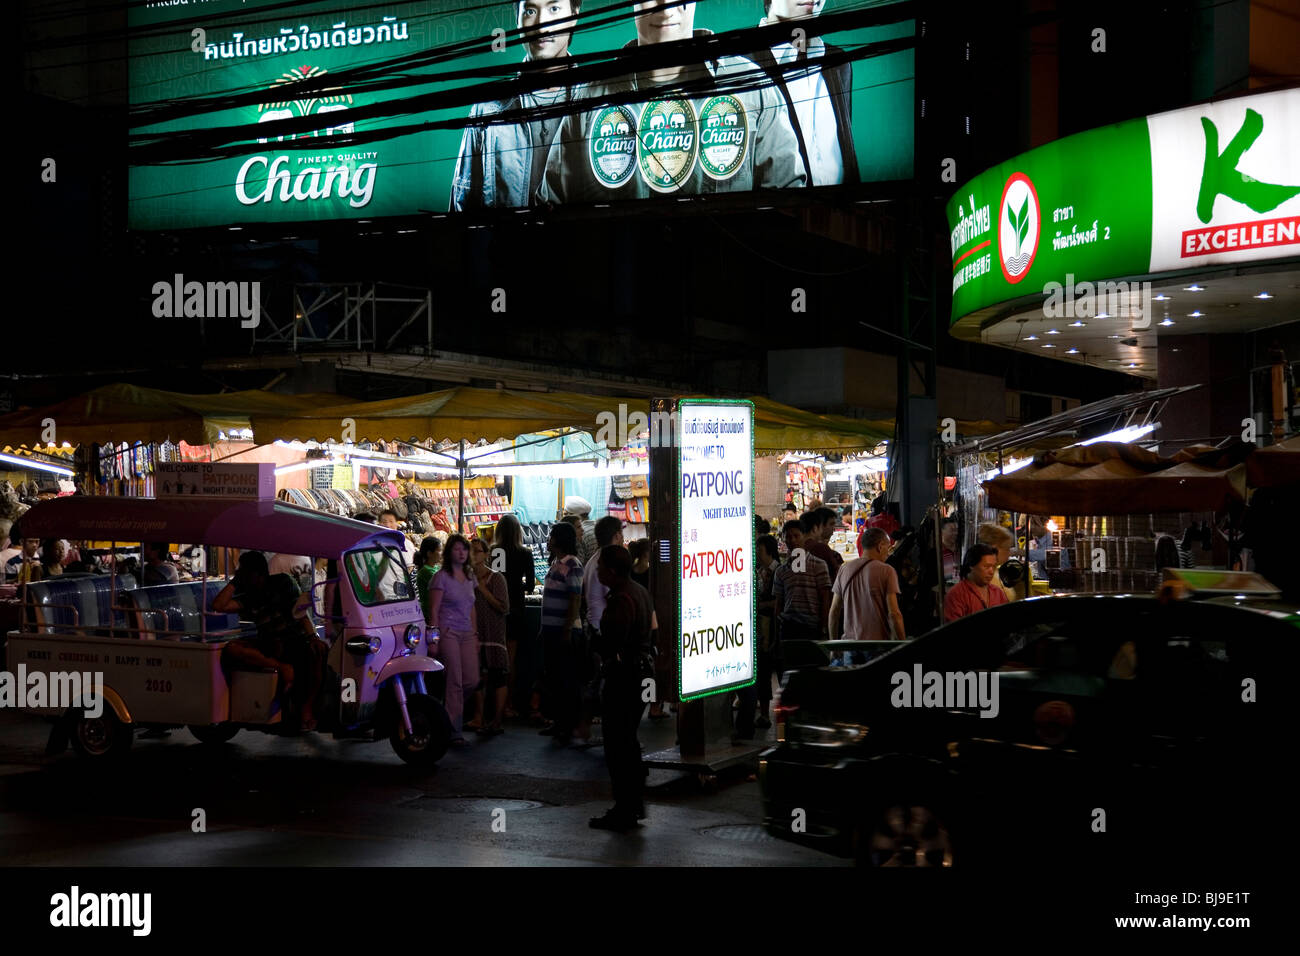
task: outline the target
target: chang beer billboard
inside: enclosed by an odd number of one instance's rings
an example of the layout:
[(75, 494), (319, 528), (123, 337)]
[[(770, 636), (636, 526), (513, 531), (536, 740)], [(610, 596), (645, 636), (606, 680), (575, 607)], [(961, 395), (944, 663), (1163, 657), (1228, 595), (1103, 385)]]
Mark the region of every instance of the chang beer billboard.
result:
[[(910, 4), (885, 4), (866, 9), (848, 0), (707, 0), (657, 7), (605, 0), (465, 4), (455, 0), (415, 0), (350, 4), (342, 0), (166, 0), (131, 4), (130, 94), (138, 162), (131, 170), (129, 224), (140, 229), (411, 215), (426, 209), (471, 212), (544, 204), (571, 205), (762, 190), (844, 186), (911, 179), (913, 171), (914, 54), (916, 27)], [(663, 83), (627, 70), (628, 53), (659, 43), (692, 51)], [(263, 123), (319, 116), (320, 127), (294, 138), (257, 133)], [(213, 153), (167, 135), (211, 129), (235, 130)], [(365, 65), (368, 87), (396, 77), (411, 81), (387, 91), (328, 79)], [(220, 109), (219, 97), (273, 90), (264, 102)], [(195, 106), (190, 116), (150, 120), (153, 107)], [(321, 137), (366, 135), (356, 146), (324, 146)], [(713, 40), (735, 42), (741, 53), (709, 53)], [(416, 110), (404, 101), (436, 96), (437, 108)], [(307, 82), (327, 85), (309, 95), (299, 92)]]
[(953, 322), (984, 307), (1028, 296), (1051, 294), (1076, 283), (1300, 255), (1300, 91), (1290, 90), (1226, 100), (1099, 128), (1050, 143), (994, 167), (963, 186), (947, 205), (952, 259)]
[[(423, 50), (430, 45), (427, 4), (393, 2), (349, 10), (337, 1), (289, 7), (278, 0), (184, 0), (131, 5), (131, 105), (273, 89), (278, 95), (270, 101), (134, 128), (136, 135), (224, 127), (248, 127), (248, 151), (239, 155), (173, 165), (133, 166), (130, 172), (130, 228), (172, 228), (254, 222), (365, 218), (408, 213), (433, 203), (434, 190), (425, 171), (431, 148), (427, 132), (346, 147), (320, 148), (317, 137), (377, 130), (396, 124), (398, 120), (354, 120), (353, 113), (384, 94), (354, 92), (342, 86), (307, 94), (297, 92), (305, 80), (315, 81), (345, 69)], [(258, 127), (275, 120), (319, 116), (318, 130), (289, 136), (258, 135)]]

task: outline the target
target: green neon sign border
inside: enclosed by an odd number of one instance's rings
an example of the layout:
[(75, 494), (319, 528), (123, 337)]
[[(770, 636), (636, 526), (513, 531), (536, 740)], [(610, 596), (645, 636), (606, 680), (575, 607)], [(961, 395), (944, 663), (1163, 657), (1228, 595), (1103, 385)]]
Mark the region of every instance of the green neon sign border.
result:
[[(677, 505), (677, 532), (679, 551), (677, 566), (677, 632), (676, 639), (678, 658), (678, 699), (683, 702), (693, 701), (747, 687), (756, 683), (756, 647), (753, 631), (757, 616), (757, 595), (751, 585), (751, 677), (747, 680), (688, 696), (684, 695), (682, 686), (683, 664), (683, 652), (680, 636), (683, 630), (682, 606), (681, 549), (684, 543), (682, 539), (682, 443), (679, 436), (675, 478)], [(743, 399), (679, 399), (676, 406), (679, 411), (684, 406), (747, 406), (750, 413), (750, 458), (749, 469), (751, 530), (755, 511), (754, 473), (754, 402)], [(755, 548), (751, 541), (751, 566)]]

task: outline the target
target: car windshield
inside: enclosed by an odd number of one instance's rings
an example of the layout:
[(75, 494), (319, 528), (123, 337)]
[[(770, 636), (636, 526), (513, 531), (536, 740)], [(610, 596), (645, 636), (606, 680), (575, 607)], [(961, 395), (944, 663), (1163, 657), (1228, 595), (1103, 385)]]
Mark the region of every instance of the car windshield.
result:
[(412, 597), (408, 574), (401, 552), (391, 546), (377, 545), (370, 548), (350, 552), (345, 556), (344, 563), (350, 582), (359, 602), (364, 606), (368, 606), (408, 600)]

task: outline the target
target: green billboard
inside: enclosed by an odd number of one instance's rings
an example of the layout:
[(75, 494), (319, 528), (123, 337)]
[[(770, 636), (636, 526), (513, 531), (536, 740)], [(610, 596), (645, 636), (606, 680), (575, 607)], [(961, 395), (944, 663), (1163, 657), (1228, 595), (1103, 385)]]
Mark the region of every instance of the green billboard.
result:
[(1024, 153), (986, 171), (961, 187), (946, 206), (952, 257), (952, 322), (990, 306), (1030, 296), (1055, 294), (1078, 283), (1293, 257), (1300, 253), (1300, 88), (1225, 99), (1083, 132)]
[[(130, 171), (129, 226), (138, 229), (168, 229), (241, 223), (360, 219), (435, 211), (513, 208), (540, 203), (603, 203), (671, 194), (690, 195), (898, 180), (912, 176), (915, 20), (877, 12), (864, 24), (819, 35), (805, 27), (836, 12), (834, 1), (770, 0), (767, 17), (763, 0), (705, 0), (672, 6), (591, 0), (577, 9), (567, 0), (473, 4), (463, 0), (415, 0), (357, 4), (271, 0), (166, 0), (131, 5), (130, 90), (134, 160)], [(757, 51), (707, 55), (678, 69), (622, 73), (616, 66), (633, 51), (678, 39), (688, 46), (753, 33), (761, 19), (768, 28)], [(589, 67), (600, 62), (616, 65), (594, 80)], [(279, 122), (320, 117), (317, 128)], [(193, 134), (229, 130), (199, 144)], [(583, 65), (582, 82), (565, 79)]]

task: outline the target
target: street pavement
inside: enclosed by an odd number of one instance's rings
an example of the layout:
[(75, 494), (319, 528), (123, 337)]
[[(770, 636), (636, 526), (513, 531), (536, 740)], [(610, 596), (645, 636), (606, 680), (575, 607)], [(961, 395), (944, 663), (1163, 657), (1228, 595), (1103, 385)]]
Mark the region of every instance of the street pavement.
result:
[[(493, 738), (470, 737), (468, 748), (450, 751), (431, 772), (403, 765), (387, 742), (337, 741), (325, 734), (283, 739), (246, 731), (219, 748), (200, 745), (187, 730), (174, 730), (165, 740), (137, 739), (119, 768), (89, 767), (71, 752), (46, 757), (49, 724), (29, 716), (0, 710), (0, 858), (9, 866), (256, 866), (260, 865), (357, 866), (845, 866), (847, 861), (771, 837), (762, 830), (759, 786), (744, 767), (709, 778), (663, 770), (650, 771), (645, 825), (627, 836), (589, 829), (587, 822), (611, 803), (602, 749), (564, 748), (525, 722), (507, 723), (507, 734)], [(673, 745), (674, 721), (644, 722), (640, 734), (647, 753)]]

